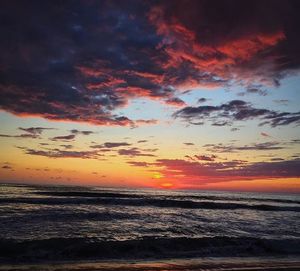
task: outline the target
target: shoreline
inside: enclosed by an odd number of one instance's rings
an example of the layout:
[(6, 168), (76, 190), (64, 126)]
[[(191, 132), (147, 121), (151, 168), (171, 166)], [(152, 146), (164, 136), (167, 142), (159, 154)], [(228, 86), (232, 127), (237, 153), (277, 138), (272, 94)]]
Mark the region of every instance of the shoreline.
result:
[(0, 265), (0, 271), (25, 271), (34, 270), (57, 271), (72, 271), (70, 270), (87, 271), (89, 270), (94, 271), (119, 271), (123, 270), (134, 271), (140, 271), (144, 270), (149, 271), (163, 271), (204, 270), (209, 271), (218, 270), (223, 271), (232, 270), (239, 271), (262, 270), (270, 271), (279, 270), (284, 270), (293, 271), (300, 270), (300, 257), (296, 257), (284, 257), (280, 258), (276, 257), (216, 257), (172, 259), (157, 260), (153, 259), (149, 260), (145, 259), (141, 260), (100, 260), (90, 261), (50, 262), (18, 264), (8, 264)]

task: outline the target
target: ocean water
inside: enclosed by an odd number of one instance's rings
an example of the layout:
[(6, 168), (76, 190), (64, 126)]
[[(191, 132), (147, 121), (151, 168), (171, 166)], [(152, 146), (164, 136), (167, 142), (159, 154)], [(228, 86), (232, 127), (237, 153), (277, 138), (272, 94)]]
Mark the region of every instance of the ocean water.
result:
[(300, 256), (300, 195), (248, 193), (157, 190), (111, 189), (92, 187), (40, 186), (1, 184), (0, 189), (0, 261), (4, 262), (102, 259), (140, 259), (173, 257), (177, 258), (186, 257), (266, 256)]

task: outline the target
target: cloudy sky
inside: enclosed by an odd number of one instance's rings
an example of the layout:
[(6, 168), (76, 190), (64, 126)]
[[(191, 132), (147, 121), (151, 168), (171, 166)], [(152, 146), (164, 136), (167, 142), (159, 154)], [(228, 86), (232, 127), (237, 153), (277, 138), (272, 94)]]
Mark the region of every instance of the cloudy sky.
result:
[(264, 191), (300, 191), (300, 74), (300, 1), (229, 0), (225, 1), (195, 1), (189, 0), (173, 1), (5, 1), (0, 2), (0, 51), (0, 148), (0, 182), (15, 182), (137, 187), (247, 190)]

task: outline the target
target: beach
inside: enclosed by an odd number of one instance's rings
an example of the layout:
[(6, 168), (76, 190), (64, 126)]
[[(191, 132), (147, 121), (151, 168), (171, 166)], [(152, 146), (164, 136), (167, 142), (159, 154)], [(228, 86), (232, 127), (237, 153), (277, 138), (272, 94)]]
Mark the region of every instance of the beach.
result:
[(230, 270), (241, 271), (248, 271), (257, 270), (274, 271), (278, 270), (293, 271), (299, 270), (300, 266), (300, 258), (240, 258), (207, 258), (185, 259), (176, 259), (144, 261), (123, 261), (97, 262), (86, 262), (56, 263), (52, 264), (46, 263), (41, 264), (13, 265), (8, 265), (0, 266), (0, 270), (13, 271), (43, 270), (48, 271), (69, 271), (73, 270), (84, 271), (119, 271), (123, 270), (134, 271), (175, 271), (204, 270), (208, 271), (213, 270), (226, 271)]

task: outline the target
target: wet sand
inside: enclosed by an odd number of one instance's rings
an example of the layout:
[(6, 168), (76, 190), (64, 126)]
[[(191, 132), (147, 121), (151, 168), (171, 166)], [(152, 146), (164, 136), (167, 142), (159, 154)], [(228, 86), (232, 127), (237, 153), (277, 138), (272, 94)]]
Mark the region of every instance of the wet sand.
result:
[(145, 261), (122, 261), (80, 262), (58, 263), (53, 264), (51, 263), (8, 265), (0, 265), (0, 270), (15, 271), (43, 270), (48, 271), (69, 271), (73, 270), (82, 271), (122, 271), (143, 271), (141, 270), (150, 271), (178, 271), (182, 270), (189, 271), (189, 270), (224, 271), (232, 270), (237, 271), (249, 271), (258, 270), (273, 271), (280, 270), (293, 271), (300, 270), (300, 258), (220, 258), (199, 258), (195, 259), (176, 259)]

